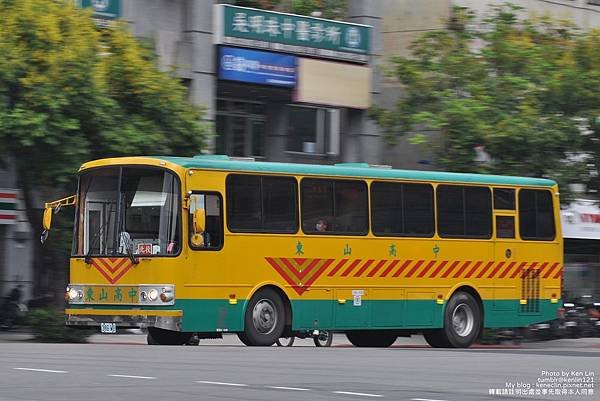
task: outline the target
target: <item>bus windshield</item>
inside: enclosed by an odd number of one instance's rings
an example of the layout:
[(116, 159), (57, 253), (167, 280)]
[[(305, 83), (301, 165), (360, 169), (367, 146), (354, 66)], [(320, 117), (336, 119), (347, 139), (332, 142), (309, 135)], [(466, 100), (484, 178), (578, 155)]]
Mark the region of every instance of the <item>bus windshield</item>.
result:
[(118, 256), (135, 254), (140, 255), (171, 255), (178, 254), (180, 249), (180, 195), (179, 182), (173, 174), (161, 169), (146, 167), (126, 167), (118, 168), (113, 167), (92, 170), (81, 175), (79, 186), (80, 191), (76, 230), (73, 249), (73, 256)]

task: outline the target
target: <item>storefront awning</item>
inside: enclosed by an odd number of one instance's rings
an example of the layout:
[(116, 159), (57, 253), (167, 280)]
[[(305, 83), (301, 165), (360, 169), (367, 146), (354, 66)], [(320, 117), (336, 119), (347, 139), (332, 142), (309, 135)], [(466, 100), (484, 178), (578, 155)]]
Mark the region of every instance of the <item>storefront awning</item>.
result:
[(0, 188), (0, 224), (12, 224), (16, 223), (16, 214), (17, 190), (13, 189), (6, 189)]

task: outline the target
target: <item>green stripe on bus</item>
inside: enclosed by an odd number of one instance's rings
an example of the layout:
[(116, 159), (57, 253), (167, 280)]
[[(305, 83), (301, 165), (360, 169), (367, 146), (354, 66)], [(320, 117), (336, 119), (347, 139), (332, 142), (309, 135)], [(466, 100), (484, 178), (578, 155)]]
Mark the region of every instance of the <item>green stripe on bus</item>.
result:
[(555, 181), (547, 179), (523, 177), (460, 173), (389, 169), (374, 168), (343, 165), (337, 166), (288, 163), (260, 162), (253, 162), (228, 160), (220, 155), (211, 155), (214, 157), (194, 157), (190, 158), (180, 157), (169, 157), (155, 156), (156, 158), (188, 168), (230, 171), (239, 171), (259, 173), (276, 173), (296, 175), (316, 175), (340, 177), (347, 177), (377, 179), (394, 179), (433, 182), (454, 182), (493, 185), (511, 185), (549, 187), (556, 185)]
[[(369, 329), (422, 329), (442, 327), (445, 304), (441, 305), (432, 300), (363, 300), (360, 306), (354, 306), (352, 301), (341, 305), (335, 300), (293, 300), (293, 330), (323, 329), (336, 330)], [(166, 307), (140, 307), (141, 310), (183, 310), (183, 330), (203, 332), (228, 331), (234, 332), (242, 330), (245, 301), (240, 299), (235, 305), (229, 304), (228, 300), (217, 300), (213, 299), (201, 300), (185, 299), (178, 300), (174, 306)], [(519, 300), (484, 301), (484, 324), (485, 328), (523, 327), (533, 323), (551, 320), (556, 317), (556, 310), (561, 303), (552, 303), (548, 300), (539, 300), (539, 312), (531, 313), (520, 313)], [(132, 306), (106, 305), (96, 305), (97, 309), (130, 310)], [(91, 305), (71, 305), (71, 309), (89, 308)]]

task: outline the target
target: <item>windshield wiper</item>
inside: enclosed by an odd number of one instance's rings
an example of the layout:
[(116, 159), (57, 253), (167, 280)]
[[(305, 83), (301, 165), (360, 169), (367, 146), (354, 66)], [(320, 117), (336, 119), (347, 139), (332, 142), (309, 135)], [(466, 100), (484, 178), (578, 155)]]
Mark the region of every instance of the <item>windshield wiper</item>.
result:
[(104, 230), (107, 225), (110, 221), (111, 210), (109, 210), (108, 218), (102, 225), (93, 237), (92, 242), (89, 246), (88, 252), (86, 254), (84, 258), (85, 263), (87, 264), (91, 264), (91, 255), (94, 248), (97, 242), (100, 237), (100, 235)]
[(130, 235), (126, 231), (122, 231), (119, 236), (120, 248), (125, 248), (126, 252), (130, 259), (133, 264), (137, 264), (139, 263), (139, 259), (137, 258), (133, 252), (133, 242), (131, 239)]

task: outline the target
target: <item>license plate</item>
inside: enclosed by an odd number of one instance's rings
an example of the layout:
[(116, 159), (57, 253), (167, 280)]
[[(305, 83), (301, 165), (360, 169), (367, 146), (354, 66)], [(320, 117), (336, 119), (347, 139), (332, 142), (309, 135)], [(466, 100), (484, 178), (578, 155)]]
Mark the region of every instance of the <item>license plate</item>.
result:
[(109, 334), (113, 334), (116, 333), (116, 323), (101, 323), (101, 333)]

